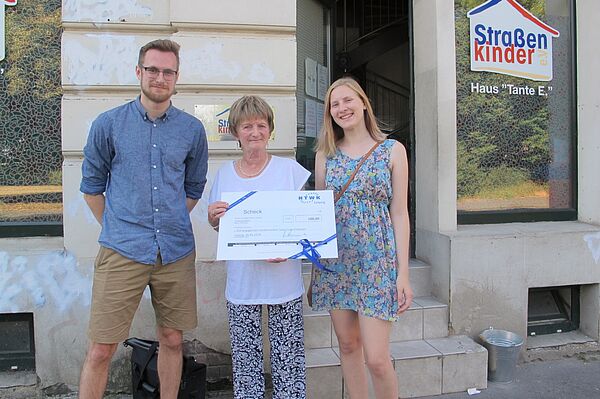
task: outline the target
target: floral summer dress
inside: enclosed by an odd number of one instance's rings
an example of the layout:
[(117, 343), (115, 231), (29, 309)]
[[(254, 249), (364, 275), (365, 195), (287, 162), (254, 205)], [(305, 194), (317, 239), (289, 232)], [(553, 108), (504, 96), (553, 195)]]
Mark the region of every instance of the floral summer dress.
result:
[[(389, 210), (392, 195), (391, 178), (391, 150), (395, 140), (385, 140), (370, 156), (365, 162), (346, 191), (335, 206), (339, 259), (323, 259), (322, 264), (335, 272), (322, 271), (316, 268), (313, 289), (313, 310), (349, 309), (356, 311), (366, 316), (393, 321), (397, 320), (398, 304), (396, 282), (397, 277), (395, 242)], [(338, 150), (334, 156), (326, 161), (325, 189), (331, 189), (338, 193), (355, 169), (360, 159), (350, 158)]]

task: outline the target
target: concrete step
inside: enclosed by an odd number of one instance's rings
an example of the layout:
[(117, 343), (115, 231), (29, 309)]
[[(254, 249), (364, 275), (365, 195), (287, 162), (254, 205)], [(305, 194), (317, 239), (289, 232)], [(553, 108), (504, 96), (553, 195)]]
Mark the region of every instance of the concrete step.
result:
[[(393, 324), (390, 341), (397, 342), (426, 339), (440, 338), (448, 336), (448, 308), (446, 304), (441, 303), (432, 297), (416, 297), (409, 309), (401, 315), (400, 319)], [(304, 307), (305, 347), (309, 349), (334, 347), (338, 345), (329, 313), (325, 311), (314, 311), (307, 306)]]
[[(398, 378), (401, 398), (407, 398), (457, 392), (463, 392), (472, 387), (483, 389), (487, 387), (487, 350), (466, 336), (453, 336), (451, 337), (409, 341), (392, 343), (390, 349), (395, 370)], [(343, 399), (345, 391), (339, 357), (339, 350), (335, 348), (315, 348), (306, 350), (307, 376), (307, 397), (314, 398)], [(372, 391), (369, 397), (374, 397)]]
[[(412, 288), (415, 296), (426, 296), (431, 295), (432, 290), (431, 279), (431, 267), (427, 263), (415, 258), (411, 258), (409, 261), (409, 273)], [(302, 271), (303, 269), (304, 284), (307, 289), (310, 282), (310, 275), (312, 264), (304, 261)]]

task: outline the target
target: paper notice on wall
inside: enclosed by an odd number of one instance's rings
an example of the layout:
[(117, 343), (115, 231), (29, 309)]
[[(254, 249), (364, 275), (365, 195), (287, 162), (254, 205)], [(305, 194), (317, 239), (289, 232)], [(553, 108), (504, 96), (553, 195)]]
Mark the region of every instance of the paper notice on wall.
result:
[(317, 102), (311, 99), (305, 99), (305, 137), (317, 137)]
[(310, 96), (317, 97), (317, 79), (318, 81), (317, 72), (317, 62), (309, 58), (305, 58), (305, 93)]
[(324, 104), (319, 102), (316, 102), (316, 123), (317, 135), (319, 135), (321, 131), (323, 123), (324, 113)]
[(329, 84), (329, 79), (328, 68), (318, 63), (317, 68), (317, 80), (318, 78), (317, 87), (317, 96), (320, 100), (324, 101), (325, 97)]

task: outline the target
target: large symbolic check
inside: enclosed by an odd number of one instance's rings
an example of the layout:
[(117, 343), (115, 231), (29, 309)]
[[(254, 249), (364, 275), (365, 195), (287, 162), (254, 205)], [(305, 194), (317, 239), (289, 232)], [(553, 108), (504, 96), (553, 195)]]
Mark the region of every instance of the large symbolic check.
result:
[(218, 241), (217, 260), (254, 260), (274, 258), (311, 258), (317, 251), (317, 258), (337, 258), (337, 246), (333, 194), (329, 189), (321, 191), (273, 191), (223, 192), (221, 200), (229, 203), (229, 209), (220, 220)]

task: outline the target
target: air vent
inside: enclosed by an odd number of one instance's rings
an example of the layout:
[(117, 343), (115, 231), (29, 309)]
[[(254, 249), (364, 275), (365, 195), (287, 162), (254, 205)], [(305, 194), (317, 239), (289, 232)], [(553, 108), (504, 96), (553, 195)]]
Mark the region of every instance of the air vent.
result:
[(540, 335), (559, 333), (576, 330), (579, 328), (580, 316), (580, 286), (563, 286), (559, 287), (530, 288), (529, 292), (528, 305), (528, 336)]
[(34, 334), (33, 313), (11, 313), (9, 314), (0, 314), (0, 344), (0, 371), (10, 371), (35, 370), (35, 355)]

